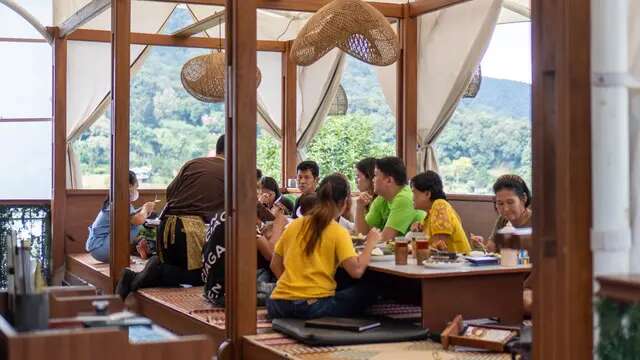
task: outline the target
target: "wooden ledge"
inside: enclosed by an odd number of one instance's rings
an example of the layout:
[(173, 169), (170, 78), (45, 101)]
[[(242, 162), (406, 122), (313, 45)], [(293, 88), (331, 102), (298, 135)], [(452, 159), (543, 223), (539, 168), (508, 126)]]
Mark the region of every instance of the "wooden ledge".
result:
[[(113, 293), (113, 285), (109, 274), (110, 266), (108, 263), (103, 263), (96, 260), (88, 253), (78, 253), (76, 254), (68, 254), (66, 257), (66, 269), (65, 280), (72, 285), (82, 285), (91, 284), (104, 293)], [(145, 261), (137, 257), (132, 256), (130, 268), (136, 271), (141, 271)]]
[(625, 275), (621, 275), (601, 276), (596, 278), (600, 285), (600, 289), (598, 293), (600, 297), (613, 299), (625, 302), (640, 302), (640, 274), (629, 274)]
[[(512, 357), (506, 353), (457, 352), (444, 350), (441, 344), (428, 340), (403, 342), (334, 346), (308, 346), (277, 332), (272, 333), (246, 336), (242, 340), (243, 354), (243, 359), (256, 360), (299, 359), (368, 358), (391, 359), (403, 359), (407, 358), (416, 359), (456, 359), (463, 360), (468, 359), (507, 360)], [(348, 356), (341, 356), (341, 354), (348, 354)]]
[(93, 258), (89, 253), (81, 253), (79, 254), (70, 254), (66, 256), (66, 270), (65, 279), (74, 285), (80, 285), (76, 283), (76, 279), (80, 279), (86, 283), (92, 285), (106, 293), (113, 293), (113, 286), (109, 274), (109, 264), (99, 262)]

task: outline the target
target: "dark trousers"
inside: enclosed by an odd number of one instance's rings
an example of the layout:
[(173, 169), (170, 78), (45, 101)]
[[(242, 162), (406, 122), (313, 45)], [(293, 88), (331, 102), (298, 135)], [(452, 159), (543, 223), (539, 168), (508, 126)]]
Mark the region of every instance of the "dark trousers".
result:
[(295, 318), (310, 319), (322, 317), (349, 317), (361, 314), (372, 303), (375, 298), (370, 286), (364, 282), (360, 282), (355, 285), (338, 291), (337, 290), (334, 296), (325, 298), (304, 300), (282, 300), (268, 299), (267, 304), (268, 314), (270, 318)]
[(143, 271), (137, 273), (131, 284), (131, 291), (135, 291), (141, 288), (158, 287), (176, 287), (180, 285), (186, 285), (199, 286), (204, 285), (201, 276), (201, 269), (197, 269), (189, 271), (173, 265), (162, 263), (157, 256), (153, 256), (148, 261)]

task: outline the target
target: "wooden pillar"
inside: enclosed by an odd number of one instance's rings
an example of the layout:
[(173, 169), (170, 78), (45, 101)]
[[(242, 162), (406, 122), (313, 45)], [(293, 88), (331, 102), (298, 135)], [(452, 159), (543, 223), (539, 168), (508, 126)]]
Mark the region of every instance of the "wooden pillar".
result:
[(65, 239), (64, 226), (66, 206), (66, 127), (67, 53), (67, 40), (59, 37), (59, 28), (52, 28), (51, 32), (54, 38), (53, 47), (53, 93), (52, 154), (52, 200), (51, 204), (52, 222), (52, 255), (53, 268), (54, 272), (64, 264)]
[(256, 149), (256, 112), (257, 108), (256, 71), (256, 0), (226, 0), (226, 59), (227, 63), (226, 122), (226, 142), (225, 146), (226, 168), (225, 179), (226, 207), (226, 323), (227, 335), (231, 342), (229, 347), (231, 358), (242, 359), (242, 336), (256, 333), (256, 253), (257, 255), (255, 224), (257, 201), (255, 187)]
[(111, 133), (111, 169), (110, 188), (111, 210), (111, 247), (110, 276), (115, 288), (118, 279), (122, 270), (129, 265), (129, 233), (130, 235), (128, 176), (129, 166), (129, 116), (130, 80), (130, 0), (113, 0), (111, 9), (112, 23), (112, 50)]
[(401, 61), (398, 65), (399, 72), (398, 83), (399, 88), (397, 102), (399, 109), (397, 117), (398, 121), (397, 136), (398, 146), (398, 153), (405, 163), (407, 170), (407, 174), (410, 178), (415, 175), (417, 171), (417, 58), (418, 54), (417, 31), (417, 18), (413, 18), (409, 16), (409, 6), (405, 3), (403, 6), (405, 16), (400, 22), (400, 33), (402, 45), (402, 53)]
[(533, 203), (533, 234), (536, 246), (533, 253), (534, 273), (535, 277), (533, 321), (536, 325), (534, 329), (534, 359), (581, 359), (592, 358), (593, 337), (592, 314), (592, 260), (590, 248), (591, 206), (591, 193), (590, 52), (590, 7), (581, 0), (533, 0), (531, 4), (533, 63), (532, 106)]
[(297, 153), (297, 98), (297, 65), (289, 58), (292, 41), (288, 41), (285, 47), (286, 51), (282, 53), (282, 72), (283, 84), (282, 89), (283, 93), (282, 104), (283, 109), (282, 114), (282, 150), (281, 154), (282, 160), (282, 180), (283, 186), (287, 186), (287, 179), (296, 177)]
[(401, 44), (400, 56), (396, 64), (396, 155), (401, 158), (404, 158), (403, 154), (404, 144), (404, 68), (403, 64), (404, 54), (405, 51), (402, 36), (405, 19), (398, 19), (398, 32)]

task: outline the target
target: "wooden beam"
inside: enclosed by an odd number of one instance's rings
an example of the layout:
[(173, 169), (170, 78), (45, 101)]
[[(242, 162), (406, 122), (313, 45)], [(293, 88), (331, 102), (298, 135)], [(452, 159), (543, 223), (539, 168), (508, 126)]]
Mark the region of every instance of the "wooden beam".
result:
[(290, 58), (291, 42), (287, 42), (287, 51), (282, 54), (282, 92), (283, 90), (282, 104), (283, 108), (282, 113), (282, 122), (281, 126), (282, 132), (282, 145), (281, 149), (282, 167), (282, 182), (283, 186), (287, 186), (287, 180), (296, 177), (297, 149), (297, 105), (296, 101), (297, 91), (297, 66)]
[(189, 37), (202, 32), (214, 26), (223, 24), (225, 20), (224, 10), (216, 13), (192, 24), (180, 29), (170, 35), (177, 37)]
[(404, 65), (403, 67), (404, 51), (402, 41), (402, 29), (404, 25), (404, 19), (400, 19), (398, 26), (399, 39), (401, 44), (400, 55), (396, 63), (396, 156), (403, 158), (404, 140)]
[(415, 17), (436, 11), (441, 10), (445, 8), (463, 3), (470, 0), (415, 0), (417, 1), (408, 3), (409, 9), (409, 17)]
[(256, 334), (256, 256), (257, 252), (255, 226), (249, 226), (247, 220), (255, 219), (257, 198), (255, 188), (256, 154), (256, 124), (257, 99), (255, 70), (257, 66), (256, 45), (256, 0), (226, 0), (226, 52), (228, 85), (226, 95), (226, 145), (225, 149), (226, 163), (225, 191), (226, 195), (226, 255), (226, 327), (228, 337), (231, 341), (229, 348), (232, 357), (221, 356), (221, 358), (242, 359), (242, 340), (244, 335)]
[(64, 227), (66, 207), (66, 144), (66, 119), (67, 87), (67, 41), (58, 36), (58, 29), (54, 27), (53, 56), (53, 93), (52, 151), (52, 196), (51, 207), (52, 225), (52, 265), (53, 274), (59, 268), (64, 266), (65, 248), (65, 236)]
[[(214, 49), (224, 48), (224, 39), (199, 37), (180, 38), (169, 35), (138, 33), (131, 33), (130, 39), (132, 44), (142, 45), (165, 46)], [(107, 42), (111, 42), (111, 32), (99, 30), (95, 30), (79, 29), (67, 36), (67, 40), (80, 41)], [(282, 41), (272, 41), (258, 40), (256, 46), (258, 51), (277, 52), (284, 52), (286, 42)]]
[(44, 206), (51, 205), (52, 200), (46, 199), (13, 199), (9, 200), (5, 199), (0, 199), (0, 206)]
[(536, 194), (533, 200), (533, 228), (534, 248), (532, 260), (534, 264), (533, 321), (536, 325), (534, 329), (533, 353), (534, 359), (593, 358), (592, 289), (592, 258), (589, 239), (590, 235), (592, 207), (591, 190), (591, 108), (590, 31), (590, 7), (581, 0), (533, 0), (531, 4), (533, 61), (532, 106), (532, 132), (533, 188)]
[(399, 128), (398, 139), (401, 139), (401, 156), (407, 169), (407, 174), (410, 178), (415, 175), (417, 171), (417, 66), (418, 56), (417, 51), (418, 47), (417, 30), (417, 18), (408, 17), (401, 20), (400, 30), (403, 45), (402, 48), (402, 98), (397, 100), (402, 103), (401, 124)]
[[(266, 9), (288, 11), (311, 12), (315, 12), (333, 0), (256, 0), (257, 9)], [(399, 18), (403, 17), (402, 4), (398, 4), (381, 2), (368, 2), (383, 14), (384, 16), (394, 18)], [(225, 0), (189, 0), (188, 3), (192, 4), (224, 6)], [(145, 0), (148, 1), (168, 2), (177, 3), (182, 3), (186, 0)]]
[(0, 123), (13, 123), (17, 122), (21, 123), (34, 122), (51, 122), (53, 118), (0, 118)]
[(81, 26), (94, 18), (111, 6), (111, 0), (93, 0), (87, 4), (72, 15), (60, 25), (58, 36), (63, 37), (77, 29)]
[(111, 124), (111, 167), (110, 190), (111, 208), (110, 265), (110, 278), (115, 286), (123, 269), (129, 265), (129, 241), (130, 231), (128, 177), (129, 165), (129, 112), (130, 90), (130, 42), (131, 0), (113, 0), (112, 7), (112, 22), (111, 27), (113, 32), (112, 53)]
[(0, 37), (0, 42), (4, 42), (25, 43), (48, 43), (46, 39), (42, 39), (24, 38), (16, 38), (4, 37)]

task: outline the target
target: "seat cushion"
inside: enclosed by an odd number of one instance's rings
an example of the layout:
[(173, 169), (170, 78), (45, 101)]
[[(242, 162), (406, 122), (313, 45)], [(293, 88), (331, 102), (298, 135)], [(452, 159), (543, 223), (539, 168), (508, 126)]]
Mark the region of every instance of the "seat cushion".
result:
[(422, 340), (427, 338), (428, 334), (428, 330), (408, 322), (389, 319), (379, 319), (381, 326), (373, 329), (361, 332), (357, 332), (342, 330), (314, 328), (305, 326), (305, 320), (301, 319), (275, 319), (271, 321), (273, 329), (289, 336), (307, 345), (316, 346), (331, 346), (375, 343), (394, 342)]

